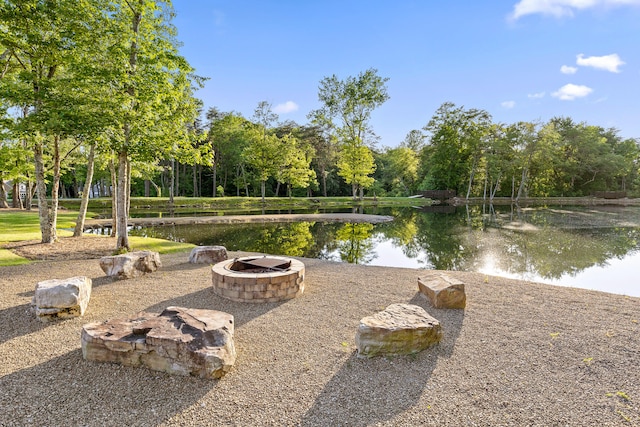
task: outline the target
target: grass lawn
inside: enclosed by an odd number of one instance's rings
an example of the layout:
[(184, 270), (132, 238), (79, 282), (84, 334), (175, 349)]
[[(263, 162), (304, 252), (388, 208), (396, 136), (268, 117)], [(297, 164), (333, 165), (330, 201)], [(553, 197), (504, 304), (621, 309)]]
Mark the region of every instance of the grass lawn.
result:
[[(30, 261), (13, 253), (7, 249), (1, 248), (5, 243), (41, 239), (38, 212), (34, 211), (0, 210), (0, 265), (1, 266), (28, 264)], [(195, 246), (191, 244), (173, 242), (161, 239), (130, 236), (129, 240), (130, 246), (136, 250), (150, 250), (161, 253), (168, 253), (186, 250)], [(77, 211), (58, 211), (57, 231), (58, 237), (69, 237), (73, 235), (73, 230), (77, 216)], [(87, 217), (92, 216), (87, 213)]]

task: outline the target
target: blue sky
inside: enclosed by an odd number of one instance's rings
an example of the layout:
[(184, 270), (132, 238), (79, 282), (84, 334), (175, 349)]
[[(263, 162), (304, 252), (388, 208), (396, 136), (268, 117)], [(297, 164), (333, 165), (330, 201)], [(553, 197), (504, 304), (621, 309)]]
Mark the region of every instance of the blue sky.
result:
[(495, 122), (545, 121), (555, 116), (565, 116), (594, 125), (618, 128), (623, 137), (640, 137), (640, 0), (501, 0), (495, 1), (359, 0), (173, 0), (178, 38), (183, 44), (181, 51), (199, 74), (210, 79), (198, 94), (207, 108), (215, 106), (224, 111), (236, 111), (249, 118), (260, 101), (269, 101), (282, 120), (292, 120), (305, 125), (307, 112), (319, 107), (317, 92), (321, 78), (335, 74), (342, 79), (376, 67), (380, 76), (387, 77), (390, 99), (373, 113), (371, 124), (380, 141), (378, 146), (397, 146), (410, 130), (423, 128), (444, 101), (461, 106), (488, 110)]

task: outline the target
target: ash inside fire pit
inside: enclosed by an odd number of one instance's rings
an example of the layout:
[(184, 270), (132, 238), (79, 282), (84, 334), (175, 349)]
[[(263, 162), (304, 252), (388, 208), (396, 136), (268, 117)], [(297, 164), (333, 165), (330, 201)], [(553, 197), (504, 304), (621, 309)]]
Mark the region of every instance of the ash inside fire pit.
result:
[(285, 260), (277, 258), (273, 258), (264, 256), (266, 257), (251, 259), (235, 259), (229, 269), (235, 271), (246, 273), (259, 273), (278, 272), (287, 271), (291, 266), (291, 260)]

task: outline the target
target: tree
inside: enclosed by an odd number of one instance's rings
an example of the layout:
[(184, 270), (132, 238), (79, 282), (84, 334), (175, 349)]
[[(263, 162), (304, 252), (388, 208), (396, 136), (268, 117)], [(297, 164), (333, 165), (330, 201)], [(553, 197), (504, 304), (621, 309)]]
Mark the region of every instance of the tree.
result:
[[(3, 30), (0, 34), (0, 44), (7, 60), (0, 86), (0, 95), (6, 104), (24, 112), (13, 128), (14, 137), (27, 140), (33, 151), (34, 158), (42, 243), (53, 243), (56, 239), (57, 209), (62, 157), (66, 155), (61, 149), (61, 141), (68, 137), (77, 135), (85, 124), (87, 100), (91, 97), (90, 85), (77, 70), (87, 58), (84, 54), (96, 46), (105, 16), (100, 8), (100, 0), (89, 0), (79, 3), (71, 0), (47, 1), (7, 1), (0, 4), (0, 20)], [(51, 204), (47, 201), (46, 167), (44, 158), (48, 153), (52, 157)]]
[(261, 140), (259, 141), (254, 137), (252, 142), (243, 153), (243, 159), (251, 166), (257, 170), (261, 186), (261, 198), (263, 203), (265, 202), (266, 182), (268, 178), (276, 175), (279, 165), (283, 163), (284, 147), (281, 141), (277, 136), (270, 132), (271, 127), (278, 119), (278, 115), (272, 112), (272, 105), (266, 101), (261, 101), (258, 105), (254, 112), (254, 118), (258, 124), (257, 129)]
[(467, 199), (469, 197), (474, 179), (483, 151), (487, 144), (487, 136), (491, 127), (491, 117), (486, 111), (474, 109), (465, 110), (464, 107), (457, 107), (452, 103), (447, 102), (442, 104), (429, 122), (423, 129), (430, 133), (429, 144), (424, 151), (425, 155), (423, 159), (426, 175), (423, 180), (423, 187), (434, 189), (454, 189), (460, 194), (466, 186)]
[(384, 164), (384, 168), (382, 176), (386, 189), (390, 191), (392, 195), (399, 195), (408, 196), (412, 194), (416, 191), (418, 174), (419, 159), (416, 152), (410, 148), (402, 145), (400, 147), (388, 149), (381, 155), (382, 160)]
[[(237, 195), (240, 196), (240, 189), (244, 187), (246, 196), (248, 193), (248, 186), (247, 179), (245, 175), (245, 164), (242, 154), (244, 150), (250, 142), (253, 134), (252, 131), (255, 125), (239, 114), (234, 112), (224, 113), (217, 112), (215, 117), (210, 118), (208, 138), (215, 154), (214, 165), (214, 183), (221, 180), (223, 189), (228, 186), (229, 176), (234, 176), (231, 180), (235, 186)], [(217, 178), (220, 174), (222, 178)]]
[(338, 141), (339, 148), (338, 157), (338, 173), (347, 183), (351, 185), (353, 198), (357, 198), (359, 189), (361, 199), (363, 195), (362, 190), (373, 184), (374, 180), (370, 175), (375, 171), (375, 165), (372, 154), (365, 142), (375, 137), (369, 126), (369, 122), (372, 112), (389, 98), (387, 91), (386, 83), (389, 79), (378, 76), (376, 69), (369, 69), (355, 77), (349, 77), (345, 80), (339, 80), (337, 76), (325, 77), (320, 83), (318, 98), (323, 105), (320, 109), (312, 111), (308, 116), (317, 124), (324, 125), (331, 133), (331, 137)]
[(110, 13), (112, 30), (123, 42), (112, 45), (109, 50), (109, 62), (106, 70), (112, 77), (115, 90), (112, 96), (118, 100), (117, 121), (111, 145), (117, 156), (117, 249), (129, 250), (127, 223), (132, 160), (150, 161), (162, 157), (175, 155), (180, 148), (191, 143), (188, 132), (188, 124), (193, 123), (197, 115), (198, 104), (193, 96), (194, 87), (201, 83), (186, 60), (178, 52), (178, 46), (175, 36), (176, 32), (170, 21), (173, 14), (170, 1), (134, 0), (122, 0), (115, 3), (115, 9)]
[(292, 187), (297, 188), (307, 188), (316, 177), (314, 170), (310, 168), (311, 159), (313, 156), (313, 148), (309, 146), (307, 150), (302, 147), (299, 140), (290, 133), (281, 137), (280, 142), (284, 152), (282, 159), (282, 163), (276, 175), (277, 181), (287, 184), (287, 193), (290, 198), (292, 196), (291, 191)]
[(262, 201), (264, 204), (266, 188), (265, 185), (268, 179), (275, 176), (278, 171), (280, 165), (283, 164), (284, 151), (284, 147), (281, 140), (274, 134), (267, 135), (261, 130), (254, 129), (251, 133), (249, 145), (246, 146), (242, 152), (242, 158), (246, 164), (255, 170), (261, 185), (261, 195)]

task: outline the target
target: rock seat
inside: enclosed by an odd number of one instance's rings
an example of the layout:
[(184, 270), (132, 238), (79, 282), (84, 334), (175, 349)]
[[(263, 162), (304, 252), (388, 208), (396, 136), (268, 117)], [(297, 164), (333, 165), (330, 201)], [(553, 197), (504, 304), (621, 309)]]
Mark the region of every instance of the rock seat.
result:
[(454, 309), (464, 309), (466, 306), (466, 301), (465, 284), (462, 282), (445, 274), (437, 274), (424, 278), (419, 278), (418, 283), (419, 291), (424, 294), (435, 308)]
[(206, 378), (219, 378), (230, 370), (235, 361), (236, 355), (233, 337), (234, 333), (234, 319), (232, 315), (220, 311), (184, 308), (180, 307), (169, 307), (159, 314), (142, 312), (130, 317), (88, 324), (83, 327), (81, 338), (82, 350), (84, 359), (99, 362), (113, 362), (136, 367), (141, 366), (171, 374), (190, 375)]
[(126, 279), (138, 277), (155, 271), (161, 267), (161, 263), (159, 253), (151, 251), (135, 251), (133, 252), (111, 256), (102, 257), (100, 260), (100, 266), (107, 276), (122, 279)]
[(431, 316), (421, 307), (409, 304), (392, 304), (382, 311), (368, 317), (361, 319), (356, 335), (356, 344), (358, 352), (358, 356), (363, 357), (404, 355), (417, 353), (440, 341), (442, 337), (442, 331), (439, 321)]
[(65, 279), (54, 279), (43, 281), (37, 283), (32, 303), (35, 307), (36, 316), (43, 322), (48, 322), (57, 319), (83, 316), (89, 302), (92, 288), (92, 280), (84, 275)]
[(197, 246), (190, 251), (189, 263), (195, 263), (214, 264), (228, 259), (227, 251), (224, 246)]

